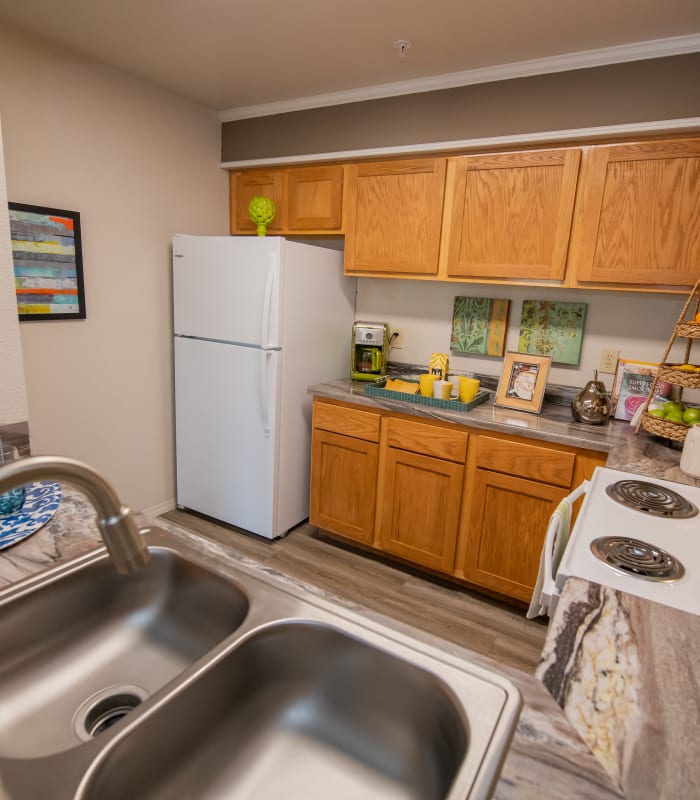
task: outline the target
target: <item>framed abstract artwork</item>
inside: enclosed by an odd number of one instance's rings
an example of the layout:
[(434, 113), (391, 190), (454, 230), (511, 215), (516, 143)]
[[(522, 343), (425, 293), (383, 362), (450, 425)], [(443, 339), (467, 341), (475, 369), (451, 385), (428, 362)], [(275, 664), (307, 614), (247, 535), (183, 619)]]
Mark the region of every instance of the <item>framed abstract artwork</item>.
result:
[(544, 355), (550, 356), (553, 363), (579, 365), (587, 303), (523, 300), (518, 350), (522, 353)]
[(450, 349), (457, 353), (484, 355), (502, 357), (504, 352), (510, 304), (510, 300), (456, 296), (454, 302), (451, 340)]
[(10, 202), (8, 206), (17, 307), (20, 320), (86, 319), (86, 313), (84, 292), (80, 216), (79, 212)]
[(494, 402), (495, 405), (535, 413), (540, 413), (542, 406), (548, 373), (551, 363), (550, 356), (529, 355), (509, 351), (506, 355)]

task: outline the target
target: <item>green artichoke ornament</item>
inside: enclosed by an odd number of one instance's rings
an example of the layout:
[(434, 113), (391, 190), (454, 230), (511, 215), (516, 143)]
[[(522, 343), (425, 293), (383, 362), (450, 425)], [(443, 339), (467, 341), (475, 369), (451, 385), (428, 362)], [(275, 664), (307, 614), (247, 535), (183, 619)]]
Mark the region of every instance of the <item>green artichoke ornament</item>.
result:
[(275, 204), (271, 198), (264, 196), (254, 196), (251, 200), (248, 207), (249, 218), (255, 223), (258, 236), (265, 236), (267, 225), (274, 220), (276, 212)]

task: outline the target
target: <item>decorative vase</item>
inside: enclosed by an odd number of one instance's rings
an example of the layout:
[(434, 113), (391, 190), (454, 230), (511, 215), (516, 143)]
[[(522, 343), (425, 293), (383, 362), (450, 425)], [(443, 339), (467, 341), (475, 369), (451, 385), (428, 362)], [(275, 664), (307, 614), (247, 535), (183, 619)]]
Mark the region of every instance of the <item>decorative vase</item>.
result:
[(611, 398), (604, 385), (598, 378), (598, 374), (595, 370), (593, 380), (588, 382), (573, 400), (571, 405), (572, 415), (575, 421), (586, 424), (602, 424), (608, 421), (611, 413)]

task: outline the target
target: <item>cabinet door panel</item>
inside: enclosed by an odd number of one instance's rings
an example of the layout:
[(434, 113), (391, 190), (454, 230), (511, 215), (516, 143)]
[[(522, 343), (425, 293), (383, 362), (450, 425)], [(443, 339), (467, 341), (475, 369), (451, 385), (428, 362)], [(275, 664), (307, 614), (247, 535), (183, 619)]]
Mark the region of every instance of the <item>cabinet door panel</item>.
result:
[(580, 229), (576, 238), (577, 246), (572, 254), (578, 280), (607, 283), (649, 285), (692, 286), (697, 278), (700, 252), (700, 138), (591, 148), (580, 215)]
[(284, 218), (285, 196), (285, 174), (278, 170), (253, 170), (252, 172), (230, 173), (231, 219), (231, 233), (255, 233), (256, 225), (250, 219), (248, 215), (248, 207), (251, 199), (255, 196), (266, 196), (271, 198), (275, 204), (276, 210), (275, 220), (268, 225), (267, 229), (270, 233), (283, 231), (286, 223)]
[(463, 529), (466, 542), (462, 576), (467, 580), (526, 602), (531, 599), (537, 575), (541, 551), (548, 522), (555, 508), (568, 491), (526, 480), (477, 468), (470, 505), (471, 510)]
[(370, 545), (373, 539), (378, 459), (378, 444), (319, 430), (314, 430), (312, 440), (310, 507), (309, 523)]
[(383, 474), (383, 489), (379, 500), (378, 523), (379, 546), (384, 550), (423, 565), (448, 572), (453, 569), (464, 469), (461, 465), (389, 447), (386, 452)]
[(289, 169), (287, 173), (287, 222), (290, 231), (329, 230), (341, 230), (342, 224), (343, 166), (320, 166)]
[(345, 271), (434, 275), (437, 274), (446, 163), (444, 158), (401, 161), (351, 165), (348, 170), (348, 214), (346, 224)]
[(456, 277), (523, 278), (562, 280), (564, 276), (580, 159), (580, 149), (564, 149), (478, 156), (467, 156), (454, 159), (455, 174), (449, 244), (448, 275)]

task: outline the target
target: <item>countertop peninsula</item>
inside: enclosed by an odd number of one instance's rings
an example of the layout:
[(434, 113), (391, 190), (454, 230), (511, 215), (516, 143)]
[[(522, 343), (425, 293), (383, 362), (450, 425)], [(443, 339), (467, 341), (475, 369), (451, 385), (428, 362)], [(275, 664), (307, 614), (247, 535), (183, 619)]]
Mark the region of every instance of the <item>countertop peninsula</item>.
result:
[(697, 735), (700, 723), (700, 617), (577, 578), (568, 578), (550, 623), (537, 675), (564, 710), (567, 717), (625, 796), (637, 800), (673, 800), (698, 796), (700, 781), (700, 746)]
[[(458, 657), (496, 671), (510, 678), (518, 687), (524, 699), (523, 710), (494, 794), (497, 800), (584, 800), (603, 800), (622, 796), (566, 718), (562, 710), (536, 677), (511, 667), (507, 667), (462, 646), (438, 638), (335, 596), (311, 584), (302, 584), (236, 551), (235, 544), (229, 547), (202, 538), (182, 527), (161, 518), (152, 521), (136, 514), (139, 525), (156, 524), (220, 559), (232, 560), (276, 580), (365, 616), (402, 633)], [(30, 537), (0, 553), (0, 588), (102, 546), (96, 527), (94, 509), (79, 492), (65, 488), (61, 504), (51, 521)]]

